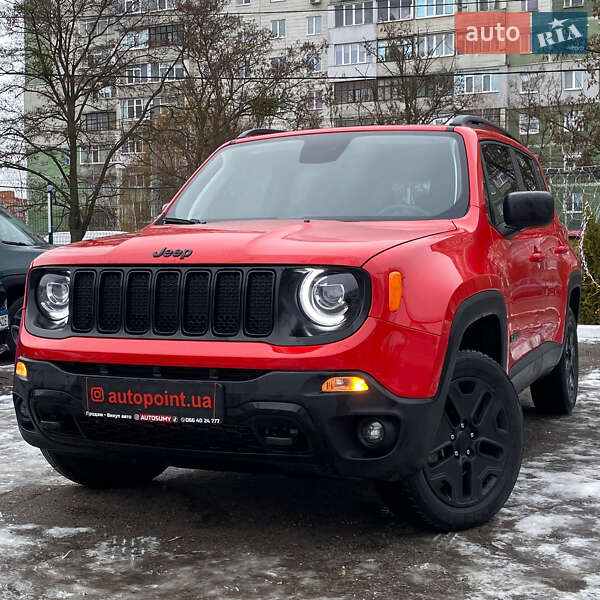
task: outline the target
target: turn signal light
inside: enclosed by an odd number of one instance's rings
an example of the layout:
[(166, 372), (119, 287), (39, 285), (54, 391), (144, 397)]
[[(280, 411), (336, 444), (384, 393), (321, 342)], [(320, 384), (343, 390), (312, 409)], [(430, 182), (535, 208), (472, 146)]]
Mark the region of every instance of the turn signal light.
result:
[(402, 296), (402, 276), (400, 272), (394, 271), (389, 274), (389, 309), (392, 313), (399, 309)]
[(27, 378), (28, 372), (27, 373), (27, 368), (25, 363), (21, 361), (17, 361), (15, 368), (15, 375), (16, 375), (22, 378)]
[(322, 385), (322, 392), (361, 392), (369, 389), (366, 381), (362, 377), (348, 376), (339, 376), (337, 377), (332, 377), (326, 380)]

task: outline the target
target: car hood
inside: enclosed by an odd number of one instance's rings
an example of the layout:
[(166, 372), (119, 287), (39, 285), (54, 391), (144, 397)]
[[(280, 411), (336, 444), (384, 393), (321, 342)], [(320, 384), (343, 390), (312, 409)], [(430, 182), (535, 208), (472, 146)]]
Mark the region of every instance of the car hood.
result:
[(48, 251), (50, 246), (44, 246), (40, 245), (32, 246), (20, 246), (0, 243), (0, 277), (7, 277), (11, 275), (22, 275), (26, 274), (30, 264), (35, 258)]
[[(91, 240), (57, 248), (39, 257), (34, 266), (64, 264), (253, 264), (325, 264), (359, 266), (375, 255), (391, 247), (423, 237), (457, 229), (451, 220), (422, 221), (348, 222), (328, 220), (317, 220), (306, 222), (299, 220), (265, 220), (261, 221), (230, 221), (197, 225), (149, 226), (140, 232)], [(157, 256), (163, 249), (188, 251), (176, 256)]]

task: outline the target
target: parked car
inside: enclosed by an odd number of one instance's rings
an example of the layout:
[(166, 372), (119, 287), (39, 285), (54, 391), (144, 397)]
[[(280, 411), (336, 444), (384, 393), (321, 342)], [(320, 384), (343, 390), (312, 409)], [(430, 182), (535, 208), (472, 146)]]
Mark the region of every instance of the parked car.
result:
[(6, 344), (7, 338), (7, 334), (9, 330), (8, 321), (8, 313), (7, 304), (6, 291), (3, 284), (0, 279), (0, 354), (8, 349), (8, 347)]
[(0, 207), (0, 279), (3, 280), (7, 295), (8, 309), (8, 319), (10, 332), (7, 338), (7, 344), (10, 352), (14, 353), (18, 337), (18, 332), (21, 316), (26, 276), (31, 261), (50, 247), (42, 237), (32, 231), (24, 222), (17, 218), (4, 208)]
[(571, 413), (576, 402), (578, 369), (576, 332), (582, 274), (536, 158), (505, 131), (478, 117), (460, 117), (445, 126), (387, 126), (289, 132), (250, 131), (222, 147), (198, 170), (156, 222), (141, 232), (59, 247), (35, 259), (31, 269), (14, 386), (14, 400), (21, 433), (59, 473), (80, 484), (100, 488), (150, 481), (168, 466), (241, 470), (284, 470), (373, 480), (390, 508), (442, 532), (483, 524), (504, 505), (517, 479), (523, 450), (523, 425), (518, 393), (530, 385), (534, 403), (541, 411)]

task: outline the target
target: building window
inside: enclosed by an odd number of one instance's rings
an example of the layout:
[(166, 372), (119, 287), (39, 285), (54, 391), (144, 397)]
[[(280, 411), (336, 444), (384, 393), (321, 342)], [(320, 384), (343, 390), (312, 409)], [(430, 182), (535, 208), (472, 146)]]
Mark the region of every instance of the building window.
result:
[(539, 89), (539, 77), (537, 73), (522, 73), (520, 76), (520, 94), (537, 93)]
[(521, 11), (524, 12), (530, 12), (537, 11), (538, 9), (538, 0), (521, 0)]
[(373, 2), (363, 2), (359, 3), (344, 3), (336, 5), (335, 10), (335, 27), (359, 25), (373, 22)]
[(140, 0), (124, 0), (124, 12), (127, 14), (131, 14), (140, 13), (142, 9), (142, 4)]
[[(458, 12), (487, 12), (500, 10), (500, 0), (458, 0)], [(447, 2), (450, 0), (444, 0)]]
[(387, 22), (403, 20), (411, 17), (412, 11), (412, 0), (381, 0), (378, 4), (378, 22)]
[(130, 50), (146, 48), (148, 44), (149, 35), (149, 31), (146, 29), (140, 29), (142, 30), (131, 31), (127, 32), (123, 39), (121, 45), (124, 50)]
[(239, 6), (245, 5), (249, 5), (250, 4), (250, 0), (236, 0), (236, 4)]
[(403, 39), (391, 40), (382, 40), (378, 42), (377, 51), (377, 59), (381, 62), (396, 62), (400, 63), (405, 59), (413, 58), (413, 43), (412, 39), (404, 38)]
[(149, 10), (151, 11), (170, 10), (175, 8), (176, 0), (149, 0)]
[(322, 70), (322, 58), (320, 54), (315, 54), (311, 57), (312, 67), (312, 71), (315, 72), (321, 72)]
[(335, 64), (338, 65), (361, 64), (368, 62), (368, 56), (364, 43), (348, 43), (346, 44), (341, 44), (335, 45)]
[(563, 90), (579, 90), (583, 88), (583, 71), (567, 71), (563, 73)]
[(454, 13), (454, 0), (416, 0), (416, 17), (420, 18), (447, 15)]
[(87, 148), (81, 149), (80, 159), (81, 164), (103, 164), (108, 157), (109, 152), (109, 148), (104, 146), (94, 145)]
[(322, 16), (308, 16), (307, 19), (307, 35), (316, 35), (321, 34), (322, 30)]
[(313, 90), (311, 93), (309, 103), (309, 110), (319, 110), (323, 108), (322, 92), (319, 90)]
[(584, 115), (582, 110), (574, 110), (564, 115), (564, 128), (569, 131), (582, 131), (584, 127)]
[(122, 100), (122, 119), (138, 119), (142, 116), (145, 106), (146, 102), (142, 99), (138, 98), (130, 98), (132, 99)]
[(121, 149), (122, 154), (130, 155), (131, 154), (138, 154), (143, 152), (143, 141), (138, 138), (129, 138), (123, 145)]
[(95, 91), (94, 95), (95, 99), (110, 99), (116, 97), (116, 90), (114, 86), (106, 86)]
[(285, 65), (286, 60), (285, 56), (275, 56), (277, 57), (273, 57), (270, 59), (271, 67), (272, 69), (277, 70), (283, 68)]
[(285, 19), (281, 19), (277, 20), (271, 20), (271, 33), (273, 38), (285, 38), (286, 34), (285, 27)]
[(89, 113), (83, 116), (84, 120), (84, 129), (88, 131), (95, 131), (112, 130), (116, 128), (116, 112), (95, 112), (93, 113)]
[(169, 45), (178, 43), (180, 40), (180, 33), (179, 26), (171, 24), (172, 25), (162, 25), (149, 28), (148, 36), (149, 42), (151, 47), (156, 47)]
[(539, 133), (539, 118), (526, 114), (519, 114), (519, 135), (531, 135)]
[(376, 84), (375, 80), (364, 81), (363, 79), (358, 81), (338, 82), (334, 83), (334, 100), (336, 104), (340, 104), (364, 102), (369, 102), (374, 100), (374, 91)]
[(497, 73), (481, 73), (477, 74), (467, 74), (456, 76), (457, 93), (468, 94), (498, 92), (499, 86), (499, 78)]
[(160, 63), (152, 65), (152, 74), (154, 80), (168, 80), (166, 81), (179, 80), (185, 78), (185, 66), (180, 62), (173, 65), (172, 63)]
[(147, 74), (148, 70), (147, 65), (140, 65), (132, 66), (134, 65), (127, 67), (126, 71), (125, 84), (129, 85), (133, 85), (141, 83), (145, 83), (147, 80)]
[(438, 34), (431, 34), (418, 37), (418, 53), (420, 57), (431, 57), (454, 56), (454, 34), (450, 33), (440, 33)]
[(81, 32), (83, 35), (96, 36), (106, 34), (108, 34), (112, 32), (110, 21), (108, 18), (87, 18), (82, 20)]
[(564, 0), (563, 8), (579, 7), (583, 7), (584, 5), (584, 0)]

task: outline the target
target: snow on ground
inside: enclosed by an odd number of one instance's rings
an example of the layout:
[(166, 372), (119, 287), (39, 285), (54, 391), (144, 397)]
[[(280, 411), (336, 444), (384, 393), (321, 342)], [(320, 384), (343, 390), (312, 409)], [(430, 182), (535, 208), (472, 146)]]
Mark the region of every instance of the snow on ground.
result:
[[(581, 378), (579, 401), (574, 415), (558, 420), (526, 414), (526, 426), (542, 433), (542, 442), (527, 453), (516, 487), (506, 506), (492, 522), (476, 530), (444, 535), (408, 531), (392, 522), (379, 521), (366, 513), (353, 522), (353, 518), (331, 514), (332, 526), (322, 522), (321, 527), (292, 529), (292, 536), (309, 536), (314, 545), (312, 552), (295, 554), (293, 537), (283, 549), (255, 544), (249, 548), (241, 541), (219, 545), (202, 542), (202, 526), (186, 521), (194, 512), (181, 513), (182, 537), (195, 530), (200, 536), (194, 549), (179, 549), (177, 539), (162, 538), (160, 526), (149, 535), (125, 528), (120, 535), (103, 533), (86, 511), (59, 525), (43, 526), (33, 520), (17, 525), (0, 512), (0, 596), (2, 600), (116, 599), (144, 598), (293, 599), (392, 598), (440, 600), (451, 595), (466, 600), (600, 600), (600, 428), (600, 369)], [(0, 508), (20, 489), (61, 503), (62, 519), (77, 503), (97, 497), (94, 492), (80, 491), (48, 468), (37, 450), (25, 444), (17, 432), (10, 395), (0, 397)], [(250, 512), (257, 527), (271, 536), (280, 524), (257, 520), (256, 513)], [(161, 497), (165, 507), (179, 500), (172, 488)], [(167, 481), (187, 476), (180, 470), (170, 470), (162, 477)], [(543, 443), (545, 431), (559, 432), (554, 443)], [(247, 501), (242, 494), (233, 510), (243, 510)], [(108, 497), (119, 507), (119, 491)], [(224, 521), (224, 531), (231, 536), (231, 525)], [(363, 533), (371, 542), (355, 542)], [(302, 511), (315, 510), (308, 500)], [(306, 485), (318, 485), (317, 481), (307, 480)]]
[(600, 325), (578, 325), (578, 336), (579, 342), (590, 343), (596, 343), (600, 342)]

